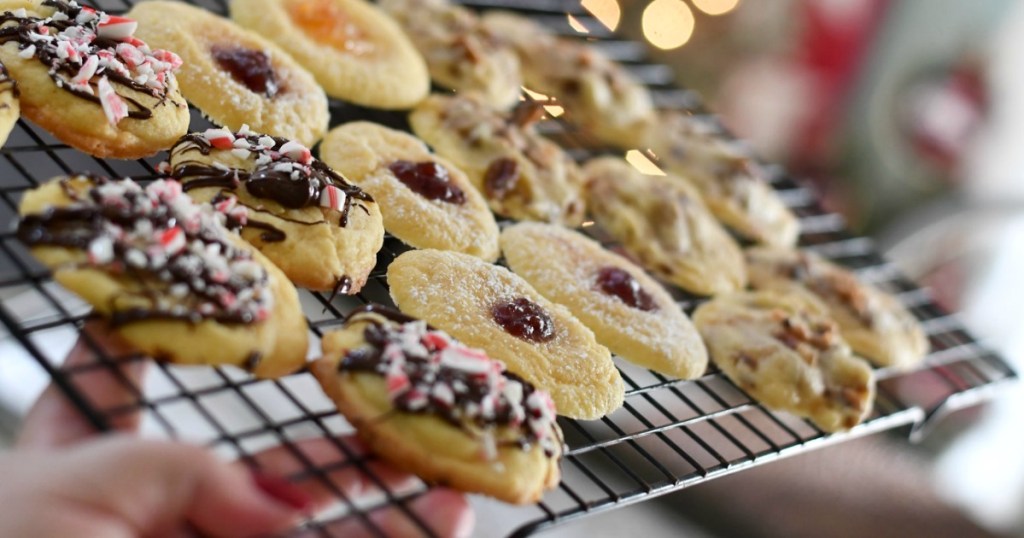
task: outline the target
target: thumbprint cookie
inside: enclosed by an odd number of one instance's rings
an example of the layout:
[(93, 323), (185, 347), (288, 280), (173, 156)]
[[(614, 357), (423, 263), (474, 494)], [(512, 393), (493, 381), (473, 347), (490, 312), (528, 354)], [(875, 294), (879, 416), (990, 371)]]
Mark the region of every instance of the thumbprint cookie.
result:
[(795, 287), (803, 288), (816, 296), (828, 307), (831, 317), (836, 320), (845, 340), (849, 342), (854, 351), (880, 366), (893, 366), (899, 368), (908, 368), (920, 363), (929, 349), (928, 340), (918, 320), (894, 297), (870, 285), (860, 282), (852, 272), (808, 251), (763, 247), (747, 249), (746, 255), (751, 285), (757, 289), (791, 289)]
[(180, 2), (156, 0), (138, 3), (127, 15), (139, 21), (138, 34), (152, 43), (177, 51), (184, 63), (178, 75), (182, 91), (189, 101), (216, 124), (236, 131), (245, 123), (259, 132), (294, 140), (306, 145), (313, 145), (327, 131), (329, 116), (326, 96), (311, 74), (274, 43), (206, 10)]
[(497, 110), (472, 95), (447, 96), (431, 95), (410, 114), (410, 122), (415, 133), (433, 147), (438, 154), (448, 159), (464, 171), (477, 189), (482, 192), (495, 213), (518, 220), (532, 220), (555, 223), (573, 227), (582, 224), (585, 208), (582, 193), (582, 174), (576, 162), (556, 144), (540, 135), (533, 124), (543, 115), (543, 108), (535, 102), (524, 102), (508, 113)]
[(129, 179), (115, 180), (99, 177), (77, 176), (57, 178), (25, 194), (20, 206), (21, 220), (16, 234), (31, 250), (32, 254), (52, 270), (55, 280), (90, 303), (131, 346), (158, 359), (185, 364), (232, 365), (242, 367), (261, 377), (278, 377), (296, 371), (305, 364), (308, 332), (295, 289), (282, 272), (228, 229), (240, 226), (246, 219), (246, 210), (228, 201), (215, 206), (195, 204), (174, 180), (159, 179), (143, 187)]
[(545, 490), (553, 488), (560, 481), (559, 461), (563, 446), (552, 397), (505, 369), (503, 365), (479, 350), (468, 347), (426, 323), (374, 304), (350, 314), (342, 329), (325, 334), (322, 341), (324, 358), (313, 363), (312, 371), (363, 440), (375, 452), (397, 468), (414, 473), (425, 480), (468, 492), (484, 493), (507, 502), (521, 504), (537, 502)]
[(463, 172), (449, 162), (431, 153), (424, 143), (411, 135), (369, 122), (353, 122), (331, 130), (319, 148), (323, 160), (373, 196), (380, 204), (385, 229), (410, 246), (462, 252), (493, 262), (498, 256), (498, 228), (484, 198), (473, 186)]
[(711, 215), (694, 189), (678, 178), (645, 175), (620, 158), (603, 157), (588, 162), (584, 168), (587, 184), (588, 205), (596, 222), (645, 267), (661, 278), (695, 294), (710, 295), (742, 289), (746, 284), (746, 273), (742, 251), (736, 242)]
[(576, 232), (559, 226), (539, 223), (520, 223), (505, 229), (501, 235), (501, 247), (508, 266), (551, 301), (564, 305), (594, 333), (599, 343), (633, 363), (675, 377), (691, 379), (704, 374), (708, 359), (705, 347), (691, 322), (665, 289), (632, 262), (603, 248), (600, 244)]
[(309, 289), (347, 294), (355, 293), (361, 289), (376, 262), (376, 254), (383, 244), (384, 231), (379, 207), (372, 197), (313, 156), (309, 149), (296, 142), (255, 133), (243, 127), (238, 133), (219, 128), (186, 135), (170, 149), (170, 175), (182, 181), (184, 190), (196, 200), (218, 204), (227, 198), (235, 199), (249, 210), (249, 217), (240, 234), (275, 263), (298, 285)]
[(597, 419), (610, 413), (622, 405), (624, 398), (624, 383), (613, 363), (608, 349), (598, 344), (592, 332), (563, 307), (550, 302), (523, 280), (508, 270), (465, 254), (432, 250), (413, 250), (400, 255), (388, 266), (388, 280), (392, 297), (403, 312), (424, 320), (447, 332), (467, 345), (483, 349), (489, 356), (502, 362), (509, 370), (551, 394), (559, 414), (576, 419)]
[(396, 22), (374, 6), (362, 0), (232, 0), (230, 4), (231, 17), (239, 24), (274, 41), (311, 72), (329, 96), (364, 106), (385, 109), (409, 109), (429, 94), (430, 79), (425, 61)]
[(700, 306), (694, 314), (694, 321), (708, 347), (712, 360), (734, 383), (770, 409), (786, 411), (808, 418), (824, 431), (832, 432), (848, 430), (860, 423), (870, 412), (873, 403), (875, 382), (873, 373), (867, 362), (851, 355), (850, 348), (842, 338), (834, 321), (827, 316), (826, 309), (811, 296), (799, 293), (782, 294), (762, 291), (722, 295)]
[(115, 16), (65, 0), (1, 0), (0, 5), (0, 60), (20, 90), (20, 107), (25, 116), (71, 146), (98, 157), (137, 158), (151, 155), (165, 148), (187, 131), (189, 120), (187, 105), (179, 90), (174, 73), (183, 64), (179, 56), (166, 50), (153, 50), (135, 34), (137, 23), (130, 18)]

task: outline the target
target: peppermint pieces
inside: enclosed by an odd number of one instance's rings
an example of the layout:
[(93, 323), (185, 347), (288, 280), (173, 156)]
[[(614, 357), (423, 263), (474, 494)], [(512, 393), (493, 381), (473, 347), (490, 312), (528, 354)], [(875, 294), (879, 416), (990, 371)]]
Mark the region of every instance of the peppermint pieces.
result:
[(395, 408), (405, 412), (433, 414), (456, 426), (477, 432), (483, 445), (482, 457), (487, 460), (496, 459), (498, 446), (494, 428), (507, 427), (521, 432), (514, 443), (524, 449), (536, 443), (550, 456), (559, 453), (561, 441), (555, 432), (555, 407), (549, 395), (507, 371), (502, 363), (491, 359), (482, 351), (466, 347), (443, 332), (431, 328), (419, 320), (381, 321), (381, 317), (402, 316), (373, 305), (369, 310), (352, 315), (347, 323), (370, 321), (363, 334), (368, 346), (350, 350), (339, 365), (339, 371), (372, 372), (384, 377), (389, 399)]
[(167, 96), (174, 78), (173, 72), (182, 64), (180, 58), (170, 51), (152, 50), (143, 42), (133, 36), (137, 21), (81, 6), (73, 0), (46, 0), (41, 5), (54, 8), (55, 12), (49, 17), (39, 17), (22, 9), (0, 13), (0, 43), (18, 42), (18, 56), (26, 60), (34, 57), (48, 68), (49, 75), (57, 86), (77, 96), (100, 103), (110, 125), (115, 126), (126, 117), (145, 119), (152, 116), (152, 111), (136, 101), (128, 99), (116, 92), (115, 85), (151, 95), (161, 103)]
[(238, 248), (229, 238), (228, 228), (240, 227), (247, 219), (246, 208), (236, 205), (234, 197), (226, 197), (209, 204), (198, 205), (182, 192), (180, 183), (162, 178), (143, 187), (129, 179), (84, 178), (80, 177), (62, 179), (63, 190), (75, 199), (71, 204), (24, 217), (18, 227), (18, 237), (29, 246), (58, 246), (83, 250), (86, 254), (85, 265), (99, 268), (135, 284), (127, 284), (124, 294), (125, 308), (114, 308), (112, 323), (119, 324), (157, 318), (179, 319), (194, 322), (210, 319), (228, 323), (252, 323), (266, 319), (274, 305), (267, 272), (252, 256), (250, 251)]

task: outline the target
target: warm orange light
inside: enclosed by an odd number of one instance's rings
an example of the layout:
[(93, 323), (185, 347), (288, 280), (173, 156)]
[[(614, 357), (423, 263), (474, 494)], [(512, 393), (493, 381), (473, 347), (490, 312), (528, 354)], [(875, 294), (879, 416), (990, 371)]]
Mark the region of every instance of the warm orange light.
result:
[(687, 43), (692, 35), (695, 24), (694, 14), (687, 5), (680, 0), (654, 0), (645, 9), (642, 16), (642, 27), (645, 38), (653, 45), (661, 49), (672, 49), (680, 47)]
[(740, 0), (691, 0), (696, 7), (703, 12), (709, 15), (721, 15), (732, 11), (738, 4)]
[(290, 0), (286, 5), (286, 9), (293, 22), (308, 33), (317, 42), (328, 45), (340, 51), (352, 54), (363, 54), (372, 51), (372, 44), (366, 40), (362, 31), (350, 18), (338, 4), (332, 0)]
[[(534, 100), (540, 102), (549, 102), (553, 100), (551, 97), (529, 89), (525, 87), (520, 88), (530, 97)], [(560, 105), (543, 105), (544, 110), (552, 117), (560, 117), (564, 112), (564, 108)], [(521, 97), (521, 100), (526, 100)]]
[(569, 26), (574, 30), (579, 33), (589, 33), (586, 27), (575, 17), (571, 14), (567, 14), (567, 18)]
[(617, 0), (582, 0), (581, 5), (588, 11), (603, 25), (612, 31), (616, 30), (621, 18), (621, 9)]
[(641, 151), (635, 149), (627, 151), (625, 155), (625, 160), (631, 164), (638, 171), (646, 175), (664, 176), (666, 173)]

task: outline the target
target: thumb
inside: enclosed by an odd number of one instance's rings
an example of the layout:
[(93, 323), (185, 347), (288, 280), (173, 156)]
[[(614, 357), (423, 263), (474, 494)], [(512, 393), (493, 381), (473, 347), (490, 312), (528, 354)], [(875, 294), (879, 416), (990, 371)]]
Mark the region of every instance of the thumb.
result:
[(140, 536), (159, 535), (190, 523), (203, 535), (222, 537), (239, 537), (269, 534), (286, 530), (297, 523), (312, 506), (312, 501), (306, 493), (280, 479), (254, 474), (241, 465), (223, 462), (206, 449), (176, 443), (147, 441), (117, 436), (69, 448), (67, 466), (61, 474), (57, 490), (63, 499), (74, 501), (121, 520), (135, 529)]

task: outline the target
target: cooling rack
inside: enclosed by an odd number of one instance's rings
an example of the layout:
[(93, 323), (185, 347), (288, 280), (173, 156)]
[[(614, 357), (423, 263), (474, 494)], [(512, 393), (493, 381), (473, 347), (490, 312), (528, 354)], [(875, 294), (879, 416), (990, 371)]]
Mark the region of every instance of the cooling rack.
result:
[[(849, 234), (841, 217), (824, 211), (808, 187), (773, 167), (773, 185), (802, 221), (801, 244), (856, 271), (860, 277), (897, 296), (923, 323), (933, 348), (923, 367), (913, 372), (878, 370), (878, 393), (873, 413), (863, 424), (844, 434), (827, 435), (807, 421), (767, 411), (714, 370), (693, 381), (674, 380), (617, 360), (627, 387), (625, 406), (599, 421), (559, 420), (567, 441), (562, 483), (538, 504), (501, 511), (509, 523), (499, 533), (521, 536), (567, 521), (638, 502), (783, 457), (884, 430), (904, 428), (917, 439), (944, 413), (980, 402), (1017, 376), (1003, 360), (977, 343), (955, 318), (935, 305), (929, 293), (909, 281), (877, 254), (870, 240)], [(97, 354), (97, 362), (68, 369), (59, 366), (65, 350), (52, 342), (73, 340), (89, 315), (89, 307), (54, 284), (47, 270), (34, 261), (14, 235), (17, 205), (23, 193), (56, 175), (85, 171), (144, 179), (153, 177), (161, 156), (139, 161), (107, 161), (89, 157), (58, 142), (32, 124), (21, 121), (0, 153), (0, 298), (0, 319), (12, 337), (97, 428), (105, 430), (122, 415), (141, 412), (145, 434), (203, 444), (223, 455), (259, 466), (258, 451), (279, 446), (298, 469), (290, 479), (315, 481), (337, 498), (337, 507), (302, 526), (302, 531), (324, 536), (361, 529), (368, 535), (384, 535), (373, 519), (374, 511), (388, 509), (429, 535), (427, 526), (408, 508), (428, 488), (423, 483), (390, 487), (374, 473), (369, 459), (338, 438), (352, 432), (307, 372), (276, 380), (258, 380), (234, 368), (184, 368), (161, 364), (151, 367), (144, 383), (136, 383), (118, 368), (141, 357), (111, 357), (87, 340)], [(697, 95), (675, 85), (669, 67), (648, 62), (643, 45), (615, 37), (577, 3), (554, 0), (472, 0), (472, 7), (515, 9), (566, 35), (584, 38), (624, 65), (651, 88), (658, 106), (705, 114)], [(385, 276), (387, 264), (408, 247), (388, 237), (366, 288), (356, 296), (331, 298), (327, 294), (299, 291), (315, 342), (352, 309), (367, 302), (390, 303)], [(112, 408), (99, 408), (78, 387), (78, 380), (99, 370), (110, 373), (133, 394), (132, 400)], [(376, 111), (332, 101), (332, 123), (363, 118), (406, 129), (404, 114)], [(549, 118), (540, 127), (579, 160), (592, 157), (570, 125)], [(374, 494), (353, 498), (336, 480), (337, 472), (364, 472)], [(313, 458), (297, 441), (324, 436), (335, 451), (333, 459)], [(131, 8), (129, 0), (101, 0), (96, 7), (116, 13)], [(196, 0), (203, 7), (224, 15), (227, 9), (222, 0)], [(700, 300), (674, 289), (680, 304), (690, 312)], [(38, 307), (27, 313), (9, 298), (29, 299)], [(193, 130), (209, 124), (193, 110)]]

